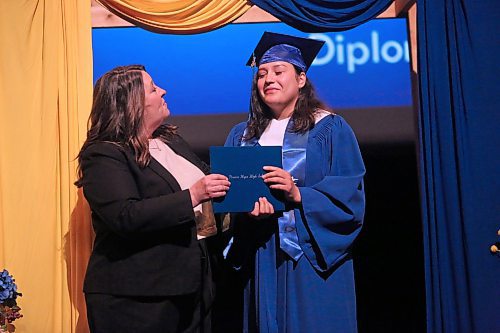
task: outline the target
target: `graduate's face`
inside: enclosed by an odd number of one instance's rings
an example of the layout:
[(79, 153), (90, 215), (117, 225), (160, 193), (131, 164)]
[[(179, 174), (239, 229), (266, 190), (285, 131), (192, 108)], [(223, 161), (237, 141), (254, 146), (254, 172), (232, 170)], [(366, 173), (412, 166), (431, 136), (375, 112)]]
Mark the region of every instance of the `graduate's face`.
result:
[(166, 93), (165, 90), (155, 85), (151, 77), (148, 73), (143, 71), (142, 73), (143, 77), (145, 98), (144, 107), (144, 123), (149, 133), (151, 133), (162, 124), (165, 119), (169, 116), (170, 112), (165, 101), (164, 101), (163, 97)]
[(266, 105), (268, 105), (277, 118), (290, 116), (293, 111), (296, 102), (299, 95), (299, 91), (305, 84), (306, 80), (306, 76), (304, 72), (297, 74), (293, 65), (283, 61), (278, 61), (260, 65), (257, 74), (257, 86), (260, 96)]

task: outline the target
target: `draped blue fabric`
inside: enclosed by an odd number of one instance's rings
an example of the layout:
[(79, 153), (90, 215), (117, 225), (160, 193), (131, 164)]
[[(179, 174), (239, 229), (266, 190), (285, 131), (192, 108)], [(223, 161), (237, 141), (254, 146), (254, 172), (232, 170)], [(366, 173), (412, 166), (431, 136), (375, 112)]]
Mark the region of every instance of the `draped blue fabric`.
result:
[(306, 32), (314, 32), (337, 31), (346, 30), (357, 26), (377, 16), (387, 8), (394, 0), (365, 0), (363, 1), (347, 0), (253, 0), (251, 2), (262, 9), (271, 14), (283, 22), (299, 30)]
[(500, 30), (500, 0), (418, 0), (417, 4), (418, 20), (420, 90), (421, 103), (419, 120), (420, 156), (425, 253), (428, 332), (498, 332), (500, 328), (500, 295), (498, 281), (500, 277), (500, 258), (490, 255), (488, 249), (497, 239), (496, 232), (500, 227), (500, 184), (499, 180), (500, 110), (500, 40), (497, 35)]

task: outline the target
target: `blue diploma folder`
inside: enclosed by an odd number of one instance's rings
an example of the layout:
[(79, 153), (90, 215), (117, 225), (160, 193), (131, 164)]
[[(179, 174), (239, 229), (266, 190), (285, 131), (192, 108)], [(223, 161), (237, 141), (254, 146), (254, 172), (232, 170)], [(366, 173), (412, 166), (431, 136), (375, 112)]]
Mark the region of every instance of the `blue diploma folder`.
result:
[(213, 199), (213, 208), (215, 213), (228, 212), (249, 212), (253, 210), (255, 202), (261, 197), (266, 197), (269, 202), (273, 205), (275, 211), (283, 211), (285, 207), (283, 200), (283, 192), (279, 190), (272, 190), (263, 181), (262, 176), (265, 172), (262, 166), (273, 166), (282, 167), (282, 152), (280, 146), (227, 147), (213, 146), (210, 149), (210, 156), (211, 172), (226, 175), (231, 183), (230, 188), (225, 197)]

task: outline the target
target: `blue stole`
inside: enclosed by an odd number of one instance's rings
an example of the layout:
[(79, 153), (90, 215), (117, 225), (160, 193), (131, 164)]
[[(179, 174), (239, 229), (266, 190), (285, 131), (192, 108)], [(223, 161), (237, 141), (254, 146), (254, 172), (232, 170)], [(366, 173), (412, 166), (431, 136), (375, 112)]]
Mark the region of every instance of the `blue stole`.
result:
[[(304, 186), (305, 177), (306, 155), (306, 149), (308, 141), (308, 130), (305, 134), (301, 134), (292, 132), (293, 126), (293, 121), (291, 118), (287, 125), (283, 141), (282, 150), (282, 159), (283, 169), (289, 172), (292, 176), (297, 186)], [(283, 212), (283, 216), (278, 218), (280, 248), (292, 258), (296, 261), (304, 254), (299, 244), (295, 223), (294, 209)], [(259, 145), (257, 138), (253, 138), (247, 141), (242, 140), (241, 146), (254, 146)], [(247, 133), (245, 129), (243, 136)]]

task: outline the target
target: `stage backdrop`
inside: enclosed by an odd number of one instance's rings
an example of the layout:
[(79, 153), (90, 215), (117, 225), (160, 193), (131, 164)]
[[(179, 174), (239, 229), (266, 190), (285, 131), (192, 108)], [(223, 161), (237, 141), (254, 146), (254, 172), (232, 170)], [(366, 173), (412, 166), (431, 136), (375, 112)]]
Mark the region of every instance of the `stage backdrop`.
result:
[(412, 105), (409, 72), (409, 56), (406, 19), (377, 19), (351, 30), (337, 33), (303, 33), (282, 23), (232, 24), (217, 30), (195, 35), (179, 35), (157, 34), (138, 28), (93, 28), (94, 81), (106, 71), (118, 65), (137, 63), (144, 64), (153, 77), (156, 83), (167, 90), (166, 100), (173, 115), (193, 115), (247, 112), (252, 70), (245, 65), (264, 30), (323, 40), (325, 44), (307, 74), (318, 88), (319, 95), (335, 108), (397, 107)]
[(348, 31), (332, 33), (304, 33), (282, 23), (231, 24), (217, 30), (195, 35), (156, 34), (139, 28), (93, 28), (94, 81), (106, 71), (118, 65), (137, 63), (144, 64), (157, 83), (167, 90), (166, 100), (173, 116), (168, 120), (179, 125), (181, 133), (199, 154), (205, 155), (209, 145), (222, 145), (230, 129), (235, 123), (245, 120), (249, 102), (249, 96), (253, 71), (245, 65), (264, 30), (324, 40), (325, 44), (308, 73), (315, 85), (321, 98), (349, 121), (362, 143), (399, 142), (414, 142), (415, 128), (411, 92), (409, 56), (406, 19), (376, 19)]

